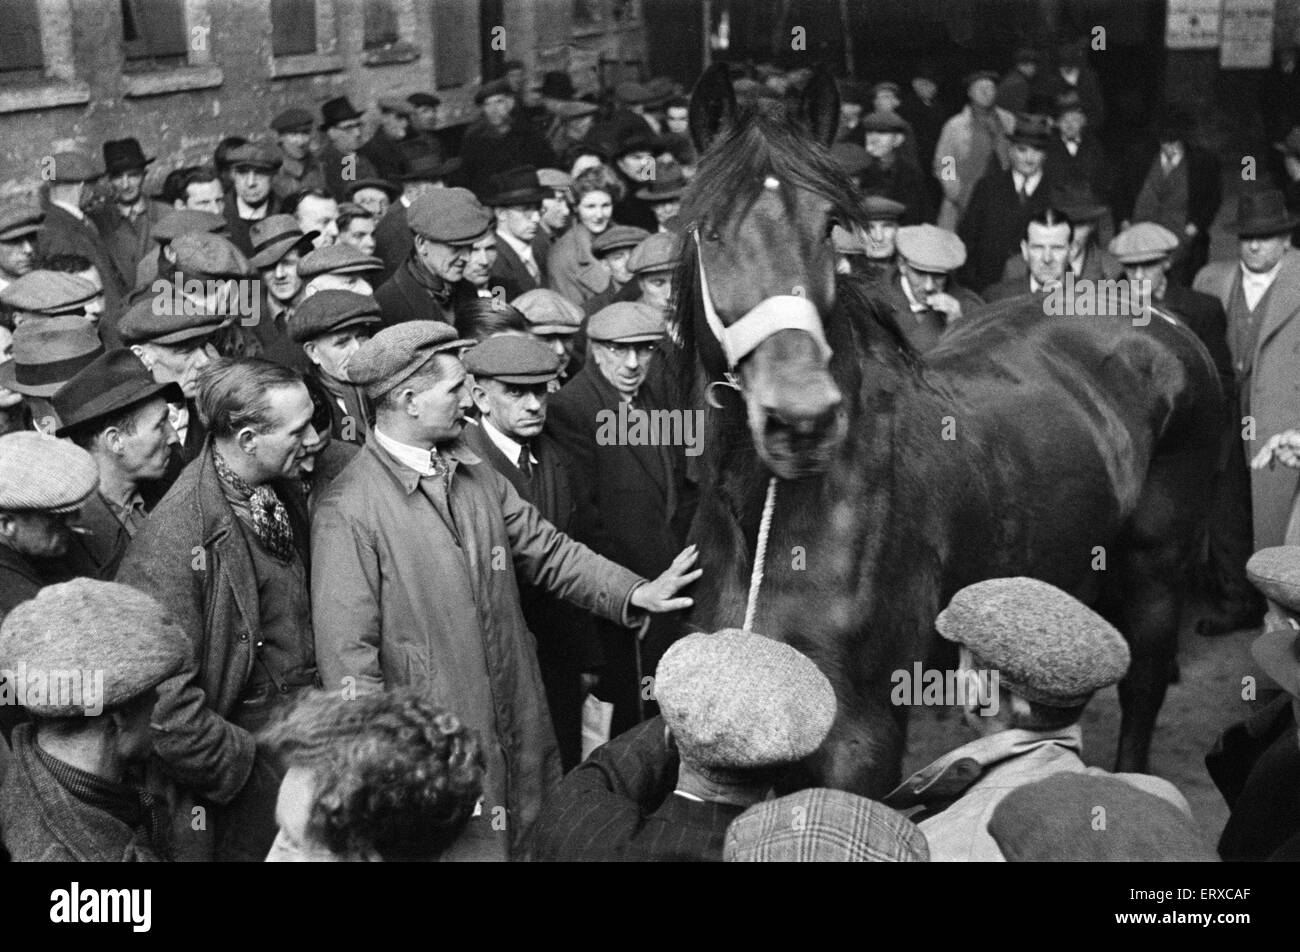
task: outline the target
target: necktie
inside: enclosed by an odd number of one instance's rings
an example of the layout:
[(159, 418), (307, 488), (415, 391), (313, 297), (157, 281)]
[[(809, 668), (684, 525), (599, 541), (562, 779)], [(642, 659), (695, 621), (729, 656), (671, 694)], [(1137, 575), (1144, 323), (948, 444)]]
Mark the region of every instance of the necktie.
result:
[(529, 274), (534, 281), (540, 281), (540, 273), (537, 265), (535, 261), (532, 257), (528, 257), (522, 260)]
[(1027, 180), (1022, 180), (1017, 187), (1017, 193), (1019, 201), (1023, 206), (1027, 198)]
[(521, 448), (517, 463), (518, 467), (526, 479), (531, 481), (533, 473), (533, 468), (530, 449), (528, 445), (524, 444)]

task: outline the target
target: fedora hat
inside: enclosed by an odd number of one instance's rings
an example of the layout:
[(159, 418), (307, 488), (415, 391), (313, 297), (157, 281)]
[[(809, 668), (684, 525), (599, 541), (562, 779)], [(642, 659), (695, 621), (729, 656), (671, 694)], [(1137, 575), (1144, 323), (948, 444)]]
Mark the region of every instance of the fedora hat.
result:
[(83, 317), (64, 316), (23, 322), (14, 332), (12, 340), (12, 359), (0, 365), (0, 387), (28, 396), (50, 398), (72, 377), (105, 351), (93, 325)]
[(551, 197), (552, 191), (541, 186), (536, 169), (531, 166), (521, 166), (492, 175), (480, 200), (486, 205), (496, 207), (528, 205), (539, 205), (543, 199)]
[(664, 174), (658, 175), (644, 188), (639, 190), (635, 193), (637, 199), (652, 203), (656, 203), (676, 200), (681, 198), (685, 191), (686, 181), (679, 167), (674, 165), (663, 170)]
[(61, 438), (142, 402), (160, 396), (169, 402), (178, 404), (184, 401), (184, 394), (175, 382), (158, 384), (131, 350), (119, 349), (103, 354), (77, 373), (54, 394), (51, 401), (62, 424), (54, 435)]
[(320, 233), (313, 231), (304, 234), (293, 216), (284, 214), (270, 216), (254, 223), (250, 229), (250, 239), (252, 243), (252, 255), (248, 261), (251, 266), (258, 269), (272, 267), (285, 257), (289, 251), (296, 248), (303, 254), (310, 250), (312, 240)]
[(1053, 187), (1049, 194), (1049, 203), (1061, 212), (1074, 224), (1094, 223), (1107, 213), (1108, 207), (1096, 198), (1091, 187), (1086, 181), (1069, 180)]
[(107, 174), (111, 176), (133, 170), (141, 170), (154, 161), (152, 157), (146, 157), (138, 140), (134, 136), (121, 139), (106, 141), (102, 147), (103, 158)]
[(346, 95), (327, 100), (321, 107), (322, 121), (322, 128), (327, 129), (337, 125), (343, 122), (361, 118), (364, 114), (357, 111)]
[(1282, 192), (1275, 189), (1260, 189), (1243, 193), (1239, 196), (1236, 231), (1239, 238), (1264, 237), (1285, 233), (1294, 229), (1300, 221), (1287, 210)]
[(1050, 142), (1051, 131), (1049, 122), (1043, 117), (1035, 114), (1018, 114), (1015, 119), (1015, 128), (1009, 138), (1012, 143), (1027, 145), (1040, 150), (1046, 150)]
[(571, 77), (566, 71), (546, 71), (540, 85), (540, 92), (543, 97), (564, 100), (572, 100), (575, 95), (575, 88)]

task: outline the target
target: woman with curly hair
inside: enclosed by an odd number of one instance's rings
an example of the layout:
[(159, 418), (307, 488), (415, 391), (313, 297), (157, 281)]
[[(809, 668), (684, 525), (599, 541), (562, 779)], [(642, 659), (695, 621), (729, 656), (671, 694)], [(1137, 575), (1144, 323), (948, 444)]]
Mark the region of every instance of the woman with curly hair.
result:
[(442, 857), (453, 845), (472, 816), (481, 796), (485, 762), (477, 733), (464, 725), (457, 715), (433, 703), (426, 694), (415, 689), (399, 688), (384, 692), (365, 694), (350, 699), (337, 691), (312, 692), (294, 703), (280, 720), (266, 727), (258, 741), (287, 768), (276, 803), (277, 835), (266, 862), (429, 861)]
[(576, 199), (574, 224), (552, 246), (547, 257), (551, 288), (578, 305), (607, 288), (611, 274), (595, 258), (591, 249), (592, 238), (608, 229), (614, 205), (624, 197), (625, 189), (618, 177), (609, 167), (602, 165), (585, 170), (574, 179), (573, 190)]

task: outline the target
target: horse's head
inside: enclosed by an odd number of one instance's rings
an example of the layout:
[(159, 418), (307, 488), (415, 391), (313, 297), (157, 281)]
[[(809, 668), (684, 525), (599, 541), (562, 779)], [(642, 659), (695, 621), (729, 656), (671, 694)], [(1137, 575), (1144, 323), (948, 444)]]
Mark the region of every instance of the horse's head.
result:
[(759, 457), (779, 478), (799, 478), (824, 471), (847, 432), (842, 395), (829, 370), (832, 350), (823, 321), (835, 304), (835, 260), (829, 236), (832, 225), (862, 220), (851, 183), (824, 148), (833, 138), (838, 118), (838, 95), (830, 75), (818, 69), (798, 108), (739, 111), (724, 64), (707, 70), (693, 92), (690, 119), (692, 135), (703, 157), (678, 219), (685, 223), (684, 268), (695, 280), (685, 282), (679, 297), (684, 339), (694, 343), (697, 356), (711, 381), (733, 379), (743, 396), (749, 429)]

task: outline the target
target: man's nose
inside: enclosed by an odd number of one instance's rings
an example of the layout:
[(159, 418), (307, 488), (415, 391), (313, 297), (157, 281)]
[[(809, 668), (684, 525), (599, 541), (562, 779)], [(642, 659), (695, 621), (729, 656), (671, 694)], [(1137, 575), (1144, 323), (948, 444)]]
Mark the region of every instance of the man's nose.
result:
[(627, 369), (634, 370), (639, 367), (641, 356), (639, 352), (634, 347), (630, 347), (623, 362), (624, 365)]
[(541, 409), (542, 403), (541, 398), (537, 392), (528, 392), (523, 399), (523, 408), (534, 413)]
[(303, 436), (302, 447), (306, 449), (312, 448), (318, 445), (321, 441), (321, 435), (314, 425), (309, 424)]

